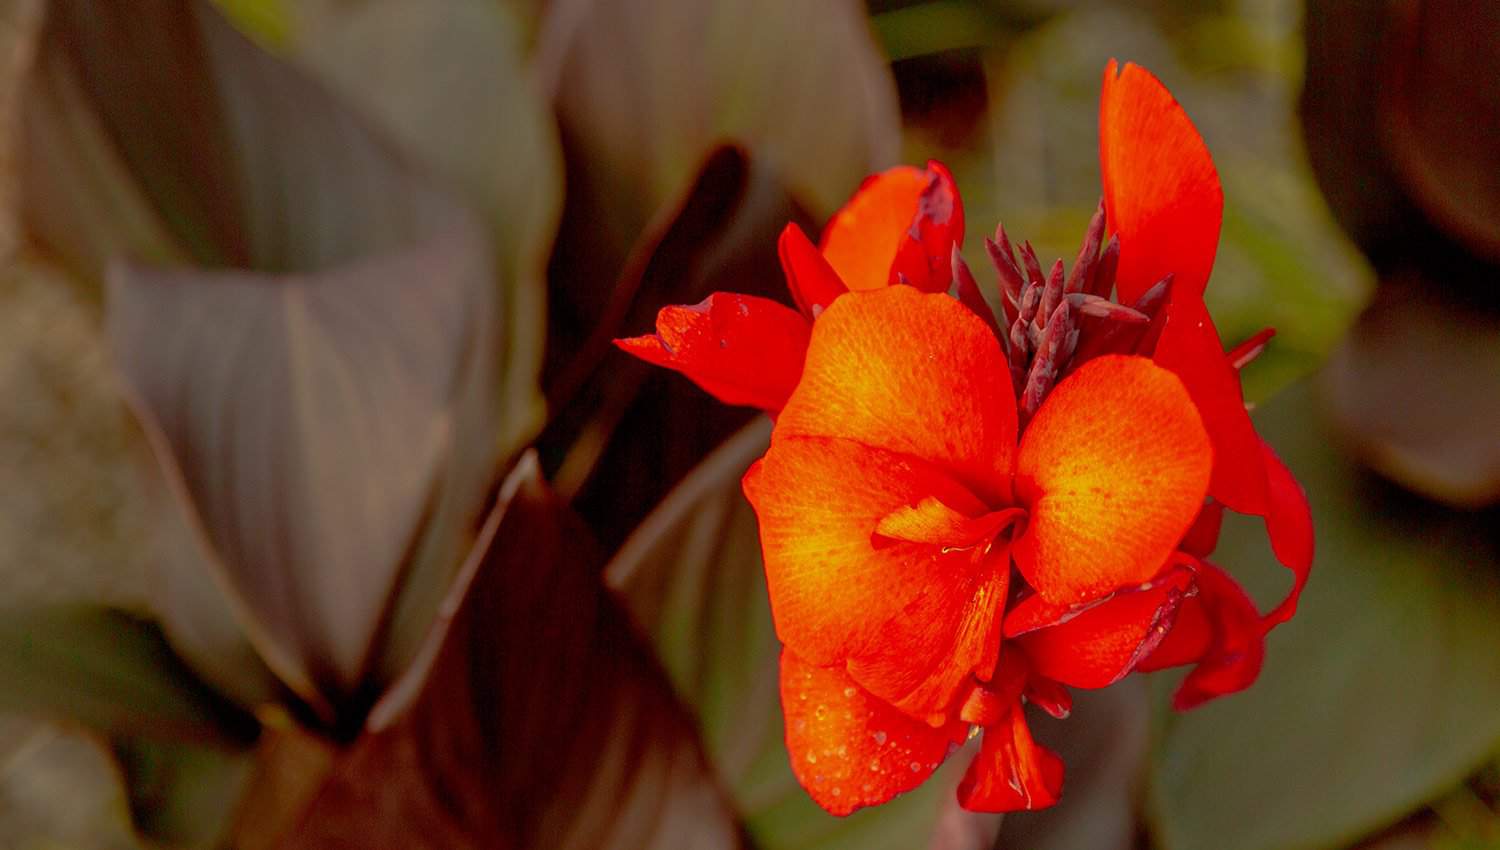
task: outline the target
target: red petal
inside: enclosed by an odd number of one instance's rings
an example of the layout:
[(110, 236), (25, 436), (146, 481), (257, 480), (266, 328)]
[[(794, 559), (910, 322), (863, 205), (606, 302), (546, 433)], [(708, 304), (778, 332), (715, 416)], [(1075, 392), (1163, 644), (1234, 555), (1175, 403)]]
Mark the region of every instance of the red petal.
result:
[(910, 287), (898, 286), (839, 298), (815, 323), (800, 383), (777, 421), (778, 436), (821, 436), (842, 438), (929, 461), (995, 508), (1010, 504), (1010, 477), (1017, 430), (1014, 396), (998, 341), (983, 321), (948, 295), (921, 293)]
[(791, 292), (802, 313), (811, 320), (848, 289), (824, 257), (795, 223), (789, 223), (782, 232), (778, 242), (779, 257)]
[(1087, 362), (1054, 388), (1023, 435), (1017, 462), (1016, 494), (1030, 511), (1029, 525), (1014, 547), (1017, 566), (1046, 602), (1069, 605), (1094, 599), (1122, 587), (1144, 583), (1161, 569), (1201, 508), (1214, 457), (1199, 415), (1180, 380), (1142, 357), (1106, 355)]
[(1065, 766), (1055, 753), (1035, 743), (1018, 701), (1011, 708), (1005, 721), (985, 729), (980, 751), (969, 767), (958, 788), (958, 799), (964, 808), (972, 811), (1003, 812), (1046, 808), (1056, 803), (1061, 793)]
[[(1077, 688), (1103, 688), (1121, 679), (1156, 648), (1171, 627), (1177, 611), (1192, 583), (1192, 571), (1177, 566), (1146, 586), (1121, 592), (1068, 618), (1061, 623), (1025, 634), (1015, 642), (1027, 655), (1036, 673), (1043, 677)], [(1008, 618), (1005, 630), (1010, 633), (1011, 625)]]
[(1261, 619), (1253, 603), (1234, 579), (1213, 565), (1203, 562), (1196, 566), (1197, 595), (1184, 603), (1172, 631), (1153, 654), (1138, 666), (1144, 672), (1197, 661), (1197, 665), (1184, 680), (1173, 697), (1174, 708), (1183, 712), (1214, 698), (1242, 690), (1252, 684), (1259, 674), (1264, 656), (1264, 632)]
[(925, 781), (948, 754), (949, 744), (962, 739), (962, 724), (940, 730), (908, 717), (863, 690), (840, 669), (817, 667), (784, 649), (781, 659), (781, 697), (785, 721), (785, 739), (793, 772), (814, 801), (832, 814), (843, 816), (863, 807), (883, 803)]
[(940, 162), (928, 161), (928, 182), (918, 200), (915, 216), (898, 246), (891, 270), (892, 281), (901, 280), (925, 292), (947, 292), (952, 280), (952, 254), (955, 247), (961, 247), (964, 233), (964, 219), (961, 199), (950, 172)]
[(1174, 274), (1174, 297), (1201, 295), (1211, 272), (1221, 225), (1223, 198), (1218, 176), (1205, 143), (1177, 101), (1154, 75), (1130, 62), (1118, 71), (1113, 59), (1105, 70), (1100, 110), (1100, 157), (1105, 202), (1110, 228), (1121, 238), (1116, 280), (1121, 303), (1129, 304), (1169, 273)]
[(910, 229), (922, 195), (929, 185), (929, 176), (924, 170), (909, 166), (900, 166), (867, 178), (848, 203), (831, 218), (823, 233), (820, 245), (824, 256), (851, 291), (865, 291), (883, 288), (893, 281), (892, 268), (899, 247)]
[(1259, 441), (1245, 407), (1238, 374), (1228, 362), (1217, 331), (1201, 298), (1174, 298), (1168, 308), (1169, 312), (1153, 357), (1156, 363), (1179, 375), (1197, 407), (1214, 446), (1215, 461), (1210, 493), (1229, 508), (1241, 513), (1264, 515), (1267, 510), (1266, 479)]
[(1265, 617), (1266, 630), (1288, 620), (1295, 614), (1298, 600), (1308, 578), (1314, 555), (1314, 533), (1311, 513), (1305, 493), (1290, 471), (1268, 445), (1262, 443), (1270, 505), (1265, 522), (1274, 552), (1279, 561), (1294, 572), (1294, 585), (1287, 598)]
[(1221, 503), (1210, 500), (1205, 503), (1198, 516), (1179, 544), (1180, 549), (1190, 555), (1200, 558), (1208, 557), (1216, 548), (1222, 528), (1224, 509)]
[(800, 378), (810, 330), (808, 322), (797, 312), (777, 302), (758, 297), (719, 292), (692, 306), (667, 306), (658, 313), (655, 335), (615, 340), (617, 347), (646, 361), (678, 371), (726, 404), (751, 406), (774, 412), (783, 406)]
[(845, 664), (860, 685), (918, 718), (945, 713), (970, 675), (990, 675), (999, 649), (999, 622), (1008, 582), (1008, 553), (901, 541), (875, 535), (882, 518), (930, 497), (960, 513), (978, 518), (989, 511), (976, 498), (937, 468), (918, 460), (845, 440), (783, 436), (779, 425), (768, 453), (745, 477), (745, 491), (757, 513), (773, 617), (782, 642), (812, 663), (822, 666)]

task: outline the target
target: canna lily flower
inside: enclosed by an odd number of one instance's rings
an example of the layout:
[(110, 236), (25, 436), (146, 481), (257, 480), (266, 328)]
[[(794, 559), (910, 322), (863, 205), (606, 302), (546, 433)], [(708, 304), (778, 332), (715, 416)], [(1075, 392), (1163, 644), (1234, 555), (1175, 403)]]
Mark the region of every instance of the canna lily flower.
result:
[[(895, 168), (869, 179), (830, 222), (816, 248), (795, 226), (782, 233), (781, 255), (796, 308), (721, 292), (697, 306), (664, 308), (655, 334), (618, 342), (628, 352), (680, 371), (726, 402), (759, 406), (776, 417), (770, 448), (745, 474), (744, 489), (757, 514), (772, 610), (782, 644), (781, 693), (792, 769), (814, 800), (836, 815), (883, 802), (922, 783), (968, 737), (983, 736), (958, 791), (964, 807), (992, 812), (1046, 807), (1061, 794), (1064, 765), (1031, 737), (1024, 704), (1066, 717), (1072, 688), (1102, 688), (1131, 673), (1193, 664), (1174, 699), (1181, 710), (1249, 686), (1260, 672), (1266, 633), (1292, 616), (1312, 560), (1312, 523), (1301, 487), (1252, 429), (1237, 372), (1267, 344), (1268, 331), (1227, 353), (1202, 301), (1217, 245), (1223, 195), (1205, 144), (1171, 94), (1148, 71), (1109, 63), (1101, 100), (1102, 203), (1070, 272), (1060, 260), (1045, 273), (1028, 243), (1016, 250), (1002, 227), (985, 245), (1000, 282), (1000, 315), (989, 309), (961, 255), (963, 206), (944, 168)], [(1210, 562), (1224, 508), (1264, 517), (1274, 552), (1295, 576), (1287, 598), (1263, 616), (1231, 576)]]

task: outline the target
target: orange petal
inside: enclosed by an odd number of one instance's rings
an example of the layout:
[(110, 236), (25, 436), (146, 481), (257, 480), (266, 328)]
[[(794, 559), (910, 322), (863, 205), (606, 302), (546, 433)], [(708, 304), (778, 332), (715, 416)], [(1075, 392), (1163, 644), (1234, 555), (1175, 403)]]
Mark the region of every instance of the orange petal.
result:
[(753, 296), (719, 292), (693, 306), (667, 306), (658, 313), (656, 334), (614, 341), (619, 348), (643, 360), (678, 371), (724, 403), (756, 407), (773, 412), (780, 409), (798, 382), (809, 335), (809, 323), (797, 312), (777, 302)]
[(1221, 223), (1223, 198), (1218, 176), (1205, 143), (1177, 101), (1155, 75), (1129, 62), (1119, 72), (1113, 59), (1105, 70), (1100, 108), (1100, 152), (1102, 181), (1110, 229), (1121, 239), (1116, 281), (1121, 303), (1129, 304), (1169, 273), (1174, 274), (1174, 296), (1202, 294), (1213, 265)]
[(985, 323), (951, 296), (921, 293), (910, 287), (900, 286), (839, 298), (815, 323), (800, 383), (778, 419), (776, 435), (837, 437), (928, 460), (996, 508), (1010, 503), (1010, 477), (1017, 428), (1014, 396), (998, 341)]
[(1266, 515), (1265, 522), (1274, 553), (1280, 562), (1294, 572), (1294, 585), (1287, 598), (1265, 617), (1267, 629), (1290, 619), (1295, 613), (1300, 595), (1306, 583), (1314, 557), (1314, 533), (1311, 513), (1305, 493), (1292, 474), (1267, 444), (1261, 444), (1267, 478), (1269, 510)]
[(920, 719), (945, 712), (970, 674), (990, 675), (999, 645), (999, 623), (1008, 577), (1008, 554), (901, 541), (875, 535), (878, 523), (892, 512), (930, 497), (974, 517), (988, 510), (956, 482), (922, 461), (844, 440), (776, 436), (768, 452), (745, 479), (745, 491), (757, 513), (773, 617), (781, 641), (812, 663), (822, 666), (845, 664), (862, 686)]
[(784, 229), (778, 241), (778, 252), (790, 291), (803, 314), (812, 320), (836, 298), (849, 290), (838, 275), (797, 224), (789, 222)]
[(1243, 690), (1258, 677), (1264, 657), (1264, 629), (1254, 604), (1235, 580), (1213, 565), (1201, 561), (1195, 568), (1198, 594), (1185, 602), (1171, 631), (1156, 650), (1138, 666), (1141, 671), (1149, 671), (1196, 662), (1196, 666), (1183, 681), (1173, 698), (1174, 709), (1185, 711), (1217, 697)]
[(1192, 586), (1192, 571), (1178, 566), (1145, 586), (1120, 592), (1104, 601), (1066, 618), (1057, 624), (1027, 633), (1016, 641), (1040, 676), (1074, 687), (1091, 689), (1107, 687), (1130, 672), (1158, 646), (1171, 627), (1179, 606)]
[(961, 199), (950, 172), (939, 162), (929, 160), (926, 186), (919, 197), (914, 216), (899, 244), (891, 266), (891, 282), (903, 281), (925, 292), (947, 292), (952, 281), (953, 249), (963, 246), (964, 220)]
[(1061, 794), (1064, 776), (1064, 765), (1055, 753), (1034, 743), (1022, 709), (1018, 701), (1009, 711), (1006, 719), (999, 724), (985, 729), (980, 751), (969, 767), (958, 788), (960, 805), (971, 811), (1004, 812), (1046, 808), (1056, 803)]
[(862, 689), (840, 669), (814, 666), (791, 651), (782, 650), (780, 689), (785, 722), (785, 740), (794, 774), (815, 802), (831, 813), (842, 816), (866, 806), (881, 804), (925, 781), (948, 754), (950, 744), (962, 739), (962, 724), (936, 729), (897, 711)]
[(1023, 435), (1017, 465), (1016, 497), (1030, 509), (1030, 523), (1014, 548), (1017, 565), (1032, 587), (1049, 603), (1072, 604), (1097, 598), (1123, 586), (1145, 583), (1163, 566), (1201, 508), (1213, 462), (1213, 452), (1197, 411), (1178, 378), (1143, 358), (1111, 354), (1089, 361), (1054, 388)]
[(920, 198), (931, 181), (926, 171), (910, 166), (899, 166), (867, 178), (849, 201), (831, 218), (822, 235), (821, 249), (824, 256), (851, 291), (864, 291), (882, 288), (893, 282), (891, 270), (899, 247), (912, 225)]
[(1264, 515), (1267, 510), (1267, 481), (1260, 445), (1244, 403), (1239, 376), (1225, 355), (1219, 335), (1201, 298), (1174, 298), (1167, 309), (1167, 318), (1153, 355), (1153, 361), (1181, 377), (1200, 413), (1215, 449), (1215, 464), (1210, 489), (1212, 495), (1231, 509), (1241, 513)]

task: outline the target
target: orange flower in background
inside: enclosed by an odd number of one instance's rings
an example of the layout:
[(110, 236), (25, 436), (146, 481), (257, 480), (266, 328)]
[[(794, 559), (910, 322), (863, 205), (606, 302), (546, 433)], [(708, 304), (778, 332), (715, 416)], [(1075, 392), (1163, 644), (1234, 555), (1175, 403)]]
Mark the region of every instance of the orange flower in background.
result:
[[(1266, 344), (1267, 333), (1226, 354), (1202, 300), (1217, 244), (1223, 196), (1207, 148), (1175, 100), (1148, 71), (1109, 64), (1100, 109), (1104, 200), (1070, 272), (1060, 261), (1045, 272), (1028, 243), (1015, 250), (1002, 227), (986, 245), (1000, 280), (1002, 314), (991, 312), (960, 255), (964, 212), (943, 166), (892, 169), (868, 180), (830, 222), (816, 248), (795, 226), (784, 231), (779, 248), (797, 310), (763, 299), (717, 292), (699, 306), (664, 308), (655, 335), (618, 342), (625, 351), (680, 371), (726, 402), (758, 406), (777, 417), (769, 450), (745, 475), (744, 489), (757, 514), (774, 620), (783, 645), (780, 685), (793, 772), (817, 802), (835, 815), (880, 803), (921, 783), (969, 736), (983, 734), (958, 794), (968, 809), (999, 811), (1047, 807), (1062, 793), (1063, 765), (1031, 737), (1023, 704), (1066, 717), (1070, 688), (1103, 688), (1132, 672), (1195, 664), (1174, 699), (1184, 709), (1250, 685), (1261, 668), (1265, 633), (1292, 615), (1312, 559), (1312, 525), (1301, 487), (1253, 431), (1236, 372)], [(1223, 508), (1264, 516), (1275, 553), (1296, 575), (1288, 599), (1263, 616), (1234, 580), (1209, 562)]]

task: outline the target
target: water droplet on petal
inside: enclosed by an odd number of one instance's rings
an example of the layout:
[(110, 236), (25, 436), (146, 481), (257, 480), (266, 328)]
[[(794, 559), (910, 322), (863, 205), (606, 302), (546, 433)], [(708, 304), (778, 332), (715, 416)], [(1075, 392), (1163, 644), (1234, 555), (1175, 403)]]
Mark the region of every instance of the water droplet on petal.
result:
[(919, 772), (921, 768), (920, 763), (916, 761), (912, 761), (909, 765), (910, 770), (913, 772)]
[(815, 753), (809, 752), (806, 757), (807, 761), (814, 764), (817, 762), (817, 757)]
[(883, 731), (876, 731), (873, 735), (875, 742), (879, 745), (884, 745), (887, 740), (887, 733)]
[(835, 797), (841, 796), (841, 789), (836, 786), (831, 789), (831, 794)]
[(856, 692), (855, 688), (851, 687), (846, 687), (843, 692), (845, 697), (849, 698), (853, 698), (855, 696)]

